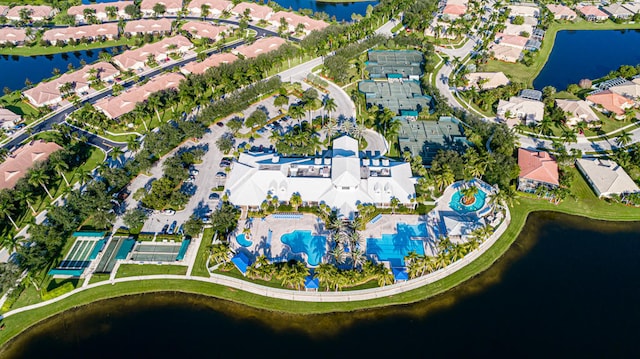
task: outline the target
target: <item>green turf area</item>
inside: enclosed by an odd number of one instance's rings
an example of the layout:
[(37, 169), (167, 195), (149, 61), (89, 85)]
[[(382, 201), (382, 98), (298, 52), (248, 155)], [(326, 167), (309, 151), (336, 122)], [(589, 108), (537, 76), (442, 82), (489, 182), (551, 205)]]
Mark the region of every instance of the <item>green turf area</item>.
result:
[(640, 29), (640, 23), (634, 24), (617, 24), (609, 20), (603, 23), (590, 22), (582, 19), (579, 19), (572, 23), (561, 23), (553, 22), (546, 31), (544, 40), (540, 49), (534, 56), (534, 61), (532, 66), (528, 67), (520, 63), (513, 64), (495, 60), (490, 60), (483, 68), (483, 70), (493, 72), (502, 71), (514, 82), (520, 82), (531, 86), (533, 81), (537, 76), (544, 66), (552, 50), (557, 32), (563, 30), (601, 30), (624, 29)]
[(64, 47), (56, 46), (42, 46), (38, 44), (33, 46), (25, 46), (10, 48), (4, 48), (0, 49), (0, 55), (9, 55), (28, 56), (45, 55), (70, 52), (104, 48), (126, 45), (135, 46), (135, 37), (129, 38), (123, 37), (116, 40), (110, 40), (102, 42), (95, 42), (86, 44), (72, 45), (65, 45)]
[(110, 276), (110, 274), (102, 273), (95, 273), (94, 275), (93, 273), (89, 281), (89, 284), (91, 284), (104, 281), (109, 280)]
[(133, 276), (156, 275), (162, 274), (177, 275), (185, 275), (187, 270), (187, 266), (169, 265), (164, 265), (146, 264), (142, 265), (134, 264), (123, 264), (119, 266), (116, 276), (116, 278), (130, 277)]
[(15, 91), (1, 97), (0, 98), (0, 106), (6, 108), (11, 111), (17, 114), (22, 116), (29, 115), (37, 117), (40, 112), (35, 108), (27, 101), (23, 101), (21, 98), (21, 91)]
[(206, 267), (207, 260), (210, 254), (210, 250), (209, 248), (212, 243), (214, 232), (212, 228), (205, 228), (199, 244), (198, 250), (192, 271), (191, 275), (195, 276), (206, 277), (210, 277), (209, 273)]

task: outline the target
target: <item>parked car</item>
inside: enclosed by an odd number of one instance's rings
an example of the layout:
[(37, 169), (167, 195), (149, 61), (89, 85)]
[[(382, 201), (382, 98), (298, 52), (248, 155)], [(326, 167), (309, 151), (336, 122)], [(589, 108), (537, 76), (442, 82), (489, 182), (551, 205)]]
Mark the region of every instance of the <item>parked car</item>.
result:
[(167, 233), (167, 231), (169, 227), (169, 225), (167, 224), (165, 224), (162, 229), (161, 233), (163, 234)]
[(220, 167), (229, 167), (231, 165), (231, 161), (224, 159), (219, 163)]
[(199, 174), (199, 170), (195, 169), (193, 169), (190, 171), (190, 175), (195, 176), (197, 176)]
[(223, 172), (220, 172), (216, 173), (216, 178), (219, 179), (223, 179), (227, 177), (227, 174)]
[(177, 221), (173, 221), (169, 227), (168, 231), (166, 232), (171, 235), (172, 234), (174, 234), (177, 224)]
[(220, 195), (219, 194), (214, 192), (215, 193), (211, 193), (208, 198), (210, 199), (208, 200), (218, 200), (220, 199)]
[(170, 209), (166, 209), (162, 211), (162, 214), (166, 215), (171, 216), (175, 215), (175, 210)]
[(184, 234), (184, 224), (181, 224), (176, 232), (177, 234), (182, 235)]
[(222, 122), (217, 122), (216, 125), (220, 127), (224, 127), (224, 123)]

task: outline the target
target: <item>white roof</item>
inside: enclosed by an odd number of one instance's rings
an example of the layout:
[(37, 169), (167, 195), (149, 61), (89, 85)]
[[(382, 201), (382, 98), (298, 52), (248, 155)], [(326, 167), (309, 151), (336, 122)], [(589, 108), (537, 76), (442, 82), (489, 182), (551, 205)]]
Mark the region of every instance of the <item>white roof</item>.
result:
[(639, 192), (640, 189), (624, 170), (624, 169), (615, 162), (610, 160), (591, 158), (582, 158), (577, 160), (578, 166), (588, 179), (590, 184), (594, 187), (599, 196), (607, 196), (615, 194)]
[(409, 163), (379, 159), (374, 166), (371, 161), (363, 163), (358, 150), (358, 142), (352, 138), (344, 136), (333, 141), (333, 150), (327, 150), (321, 156), (302, 158), (281, 158), (275, 153), (242, 153), (227, 179), (225, 189), (232, 203), (243, 206), (259, 206), (269, 193), (282, 201), (288, 201), (293, 193), (299, 193), (303, 201), (324, 203), (346, 215), (357, 210), (357, 205), (361, 203), (390, 203), (392, 197), (398, 198), (402, 204), (411, 205), (411, 199), (415, 197), (414, 181)]

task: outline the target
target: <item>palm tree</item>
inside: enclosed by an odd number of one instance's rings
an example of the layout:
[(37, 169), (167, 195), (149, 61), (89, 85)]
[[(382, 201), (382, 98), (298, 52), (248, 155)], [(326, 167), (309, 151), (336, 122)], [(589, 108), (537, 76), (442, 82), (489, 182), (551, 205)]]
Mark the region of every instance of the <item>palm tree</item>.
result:
[(628, 132), (624, 131), (622, 131), (620, 135), (616, 137), (616, 143), (617, 143), (619, 147), (623, 147), (627, 145), (632, 141), (632, 137), (631, 136)]
[(19, 236), (14, 236), (9, 234), (2, 237), (0, 244), (0, 248), (5, 248), (9, 254), (16, 252), (20, 244), (21, 239), (25, 237)]
[(334, 265), (326, 263), (322, 263), (315, 269), (314, 274), (314, 278), (317, 278), (321, 283), (326, 284), (327, 291), (331, 287), (337, 275), (337, 269)]
[(302, 204), (302, 199), (299, 193), (297, 192), (291, 195), (289, 202), (294, 208), (295, 211), (298, 211), (299, 206)]
[(326, 112), (328, 112), (329, 117), (331, 117), (332, 112), (336, 110), (337, 109), (337, 105), (334, 99), (329, 97), (324, 101), (323, 108)]
[(19, 228), (11, 216), (11, 214), (15, 207), (13, 205), (8, 198), (5, 197), (0, 203), (0, 214), (8, 218), (15, 228), (17, 231)]
[(299, 105), (297, 105), (289, 108), (289, 115), (293, 118), (298, 120), (300, 125), (300, 121), (305, 115), (305, 111), (303, 107)]
[(135, 138), (130, 138), (127, 142), (127, 147), (130, 151), (135, 153), (136, 151), (140, 149), (141, 145), (137, 137)]
[(478, 187), (474, 186), (468, 186), (460, 191), (462, 195), (463, 195), (462, 200), (464, 204), (472, 204), (475, 200), (475, 196), (478, 192), (479, 191)]
[(444, 164), (439, 173), (435, 174), (434, 178), (435, 182), (438, 187), (439, 191), (441, 191), (448, 186), (452, 184), (455, 180), (455, 176), (450, 166)]
[(223, 243), (219, 243), (212, 246), (211, 251), (211, 259), (217, 263), (228, 263), (231, 259), (231, 252), (228, 243), (224, 242)]
[(109, 155), (112, 161), (117, 162), (120, 157), (121, 156), (122, 156), (124, 152), (123, 153), (122, 149), (116, 146), (117, 147), (113, 147), (109, 153)]
[(87, 183), (93, 179), (92, 175), (90, 170), (82, 168), (81, 168), (76, 172), (78, 176), (78, 181), (81, 186), (85, 185)]
[(53, 160), (52, 167), (63, 179), (67, 187), (70, 186), (70, 185), (64, 174), (64, 171), (70, 170), (68, 165), (64, 160), (64, 159), (58, 156), (56, 156), (51, 159)]
[(49, 178), (49, 177), (46, 173), (43, 168), (40, 168), (32, 170), (30, 176), (28, 180), (28, 183), (35, 186), (40, 185), (45, 191), (50, 199), (54, 199), (53, 198), (51, 194), (45, 184), (45, 183)]
[(15, 191), (13, 192), (16, 199), (21, 203), (26, 203), (27, 205), (31, 210), (34, 215), (37, 213), (30, 201), (32, 201), (33, 197), (33, 194), (29, 191), (23, 190), (21, 191)]

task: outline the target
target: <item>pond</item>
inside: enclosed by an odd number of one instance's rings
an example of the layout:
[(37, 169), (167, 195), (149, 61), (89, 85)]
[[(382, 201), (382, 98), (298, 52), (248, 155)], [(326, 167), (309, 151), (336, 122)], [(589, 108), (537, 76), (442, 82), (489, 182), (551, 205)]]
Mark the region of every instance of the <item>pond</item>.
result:
[(556, 36), (554, 46), (545, 65), (533, 82), (534, 88), (541, 89), (546, 86), (552, 86), (559, 90), (565, 90), (569, 84), (577, 83), (582, 79), (587, 78), (592, 80), (603, 76), (622, 65), (635, 65), (640, 64), (640, 30), (581, 30), (577, 31), (559, 31)]
[(57, 356), (72, 358), (156, 357), (160, 358), (215, 357), (283, 358), (294, 357), (316, 358), (337, 357), (377, 358), (394, 357), (490, 357), (521, 358), (560, 357), (638, 357), (637, 335), (640, 331), (640, 281), (640, 223), (611, 223), (552, 213), (536, 213), (529, 218), (520, 236), (509, 250), (487, 271), (442, 295), (410, 305), (335, 314), (302, 316), (267, 312), (224, 301), (178, 293), (148, 294), (104, 301), (68, 311), (43, 322), (20, 336), (0, 353), (2, 358), (31, 358)]
[(82, 59), (87, 63), (91, 63), (97, 60), (101, 51), (107, 51), (112, 53), (114, 48), (107, 48), (105, 49), (98, 49), (70, 52), (51, 55), (33, 56), (22, 56), (0, 55), (0, 68), (3, 74), (0, 78), (0, 89), (7, 87), (11, 90), (15, 90), (24, 88), (27, 79), (34, 84), (53, 76), (54, 67), (62, 73), (67, 72), (69, 64), (72, 64), (74, 68), (80, 68)]

